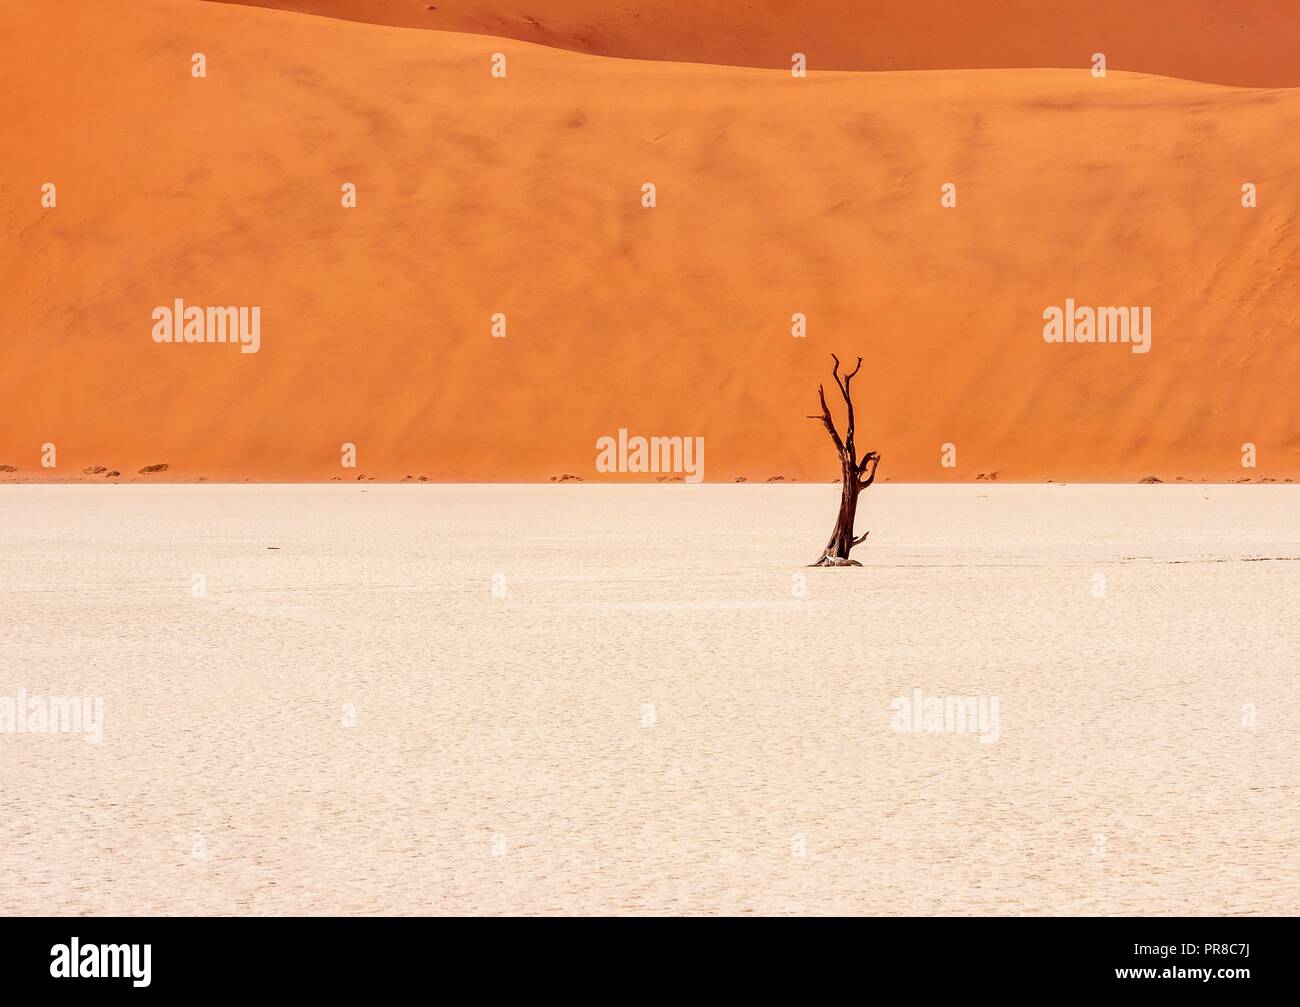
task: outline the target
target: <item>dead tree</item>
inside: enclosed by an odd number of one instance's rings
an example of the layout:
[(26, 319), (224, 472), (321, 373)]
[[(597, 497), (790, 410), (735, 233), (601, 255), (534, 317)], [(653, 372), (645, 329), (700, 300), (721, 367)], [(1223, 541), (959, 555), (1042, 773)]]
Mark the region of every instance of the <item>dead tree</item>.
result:
[(834, 365), (832, 374), (846, 405), (847, 417), (846, 435), (842, 438), (837, 430), (826, 401), (823, 385), (819, 385), (819, 396), (822, 413), (807, 418), (821, 421), (830, 435), (840, 459), (842, 470), (842, 492), (840, 508), (832, 534), (820, 558), (811, 566), (861, 566), (858, 562), (849, 558), (850, 550), (864, 541), (870, 532), (854, 537), (854, 524), (859, 493), (873, 483), (880, 460), (880, 453), (869, 450), (859, 462), (856, 455), (854, 406), (851, 396), (851, 382), (861, 368), (863, 359), (859, 357), (853, 371), (841, 377), (839, 358), (832, 353)]

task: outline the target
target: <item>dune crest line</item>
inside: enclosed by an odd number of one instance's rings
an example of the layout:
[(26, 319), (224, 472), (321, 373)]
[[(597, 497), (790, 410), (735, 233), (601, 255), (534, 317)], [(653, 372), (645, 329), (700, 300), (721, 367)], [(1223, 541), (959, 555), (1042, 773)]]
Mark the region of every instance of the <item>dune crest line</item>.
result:
[(1105, 51), (1113, 68), (1196, 81), (1251, 87), (1300, 87), (1300, 33), (1292, 0), (1238, 0), (1229, 11), (1221, 0), (1177, 0), (1140, 4), (1119, 0), (1054, 5), (1040, 0), (1003, 0), (995, 5), (934, 0), (810, 0), (761, 6), (738, 2), (710, 4), (673, 0), (623, 6), (600, 0), (552, 0), (537, 6), (509, 0), (205, 0), (211, 2), (263, 7), (374, 24), (495, 36), (601, 56), (769, 68), (790, 68), (793, 53), (804, 53), (812, 70), (873, 70), (1063, 68), (1086, 66), (1094, 51)]

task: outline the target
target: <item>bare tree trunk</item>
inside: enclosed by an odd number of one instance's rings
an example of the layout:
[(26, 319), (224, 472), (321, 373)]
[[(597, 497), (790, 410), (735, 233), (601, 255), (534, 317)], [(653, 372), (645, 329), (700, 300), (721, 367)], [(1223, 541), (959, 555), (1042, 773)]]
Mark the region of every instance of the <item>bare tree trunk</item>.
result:
[(849, 559), (849, 553), (853, 546), (854, 526), (859, 489), (856, 478), (846, 473), (843, 478), (841, 502), (834, 529), (824, 551), (822, 560), (830, 559), (844, 561)]
[(819, 386), (819, 398), (822, 409), (821, 414), (808, 417), (821, 421), (831, 437), (841, 461), (842, 473), (842, 491), (840, 507), (832, 534), (821, 556), (812, 566), (861, 566), (858, 562), (850, 558), (851, 548), (862, 543), (869, 533), (854, 537), (854, 526), (859, 494), (874, 482), (880, 458), (879, 452), (868, 451), (859, 462), (856, 454), (854, 409), (851, 394), (851, 381), (858, 373), (863, 362), (860, 356), (853, 371), (841, 377), (839, 373), (840, 360), (832, 353), (834, 365), (832, 374), (846, 404), (847, 414), (846, 434), (842, 439), (836, 428), (825, 399), (824, 386)]

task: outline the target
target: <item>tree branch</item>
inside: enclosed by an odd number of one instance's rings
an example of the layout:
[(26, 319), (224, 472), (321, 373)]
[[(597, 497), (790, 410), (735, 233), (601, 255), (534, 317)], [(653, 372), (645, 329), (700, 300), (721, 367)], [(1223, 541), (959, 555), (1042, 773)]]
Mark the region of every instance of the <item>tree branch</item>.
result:
[[(863, 458), (858, 468), (858, 475), (860, 487), (864, 489), (870, 486), (874, 481), (881, 457), (879, 452), (870, 451)], [(868, 472), (869, 463), (870, 467)]]
[(838, 372), (841, 363), (837, 355), (832, 353), (832, 358), (834, 362), (832, 375), (842, 395), (846, 395), (845, 387)]
[(824, 386), (819, 385), (819, 398), (823, 413), (819, 416), (815, 415), (807, 417), (823, 422), (834, 443), (837, 450), (842, 456), (845, 450), (845, 445), (836, 429), (824, 395)]
[[(854, 370), (845, 376), (840, 386), (847, 410), (847, 429), (844, 441), (848, 456), (848, 461), (850, 465), (856, 468), (858, 464), (855, 446), (855, 413), (850, 391), (850, 383), (860, 370), (862, 365), (862, 357), (859, 356)], [(837, 368), (839, 362), (836, 357)]]

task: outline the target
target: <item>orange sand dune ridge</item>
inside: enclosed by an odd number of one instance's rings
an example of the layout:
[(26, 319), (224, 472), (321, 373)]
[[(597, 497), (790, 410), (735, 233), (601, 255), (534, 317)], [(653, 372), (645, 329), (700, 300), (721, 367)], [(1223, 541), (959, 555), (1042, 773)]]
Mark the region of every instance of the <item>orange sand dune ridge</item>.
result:
[[(610, 59), (481, 35), (414, 31), (227, 4), (142, 0), (127, 5), (23, 0), (0, 7), (0, 324), (5, 403), (0, 424), (0, 479), (121, 479), (440, 480), (654, 479), (597, 473), (595, 441), (619, 433), (705, 438), (707, 481), (835, 478), (835, 453), (811, 414), (832, 353), (867, 358), (858, 380), (858, 444), (884, 452), (881, 476), (897, 480), (1216, 480), (1300, 478), (1297, 232), (1300, 90), (1237, 88), (1116, 71), (993, 69), (895, 73), (815, 72), (800, 80), (781, 70)], [(258, 307), (260, 347), (155, 343), (153, 311), (174, 304)], [(1067, 304), (1151, 308), (1151, 347), (1045, 342), (1043, 311)], [(507, 76), (491, 76), (491, 53), (507, 55)], [(340, 467), (343, 444), (356, 445), (356, 469)], [(205, 55), (207, 78), (190, 76), (194, 52)], [(1242, 206), (1244, 183), (1257, 186), (1258, 207)], [(341, 206), (344, 184), (356, 185), (356, 207)], [(41, 467), (45, 444), (56, 446), (57, 467)], [(57, 205), (42, 206), (44, 184), (57, 185)], [(944, 184), (955, 185), (956, 207), (940, 205)], [(807, 317), (806, 337), (791, 336), (794, 315)], [(643, 207), (644, 184), (654, 183), (657, 206)], [(505, 339), (491, 333), (496, 314), (508, 319)], [(1247, 443), (1259, 465), (1242, 469)]]
[(531, 5), (514, 0), (223, 0), (359, 21), (506, 37), (598, 55), (788, 69), (794, 52), (803, 52), (814, 69), (867, 70), (1052, 67), (1070, 68), (1088, 65), (1094, 52), (1105, 52), (1110, 68), (1235, 85), (1269, 87), (1300, 85), (1300, 16), (1294, 0), (907, 0), (736, 0), (704, 3), (699, 0), (551, 0)]

